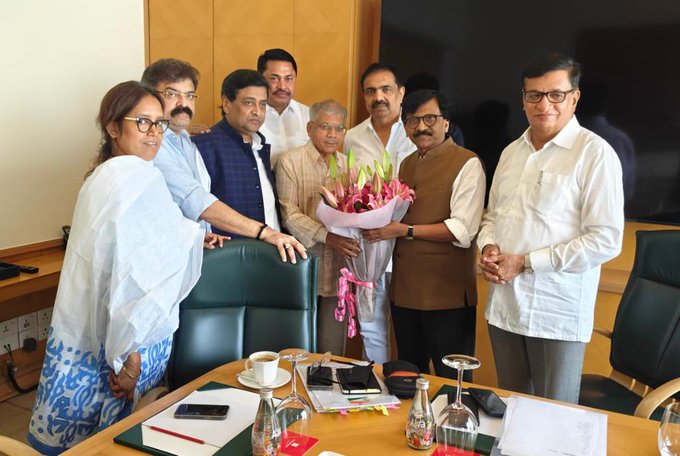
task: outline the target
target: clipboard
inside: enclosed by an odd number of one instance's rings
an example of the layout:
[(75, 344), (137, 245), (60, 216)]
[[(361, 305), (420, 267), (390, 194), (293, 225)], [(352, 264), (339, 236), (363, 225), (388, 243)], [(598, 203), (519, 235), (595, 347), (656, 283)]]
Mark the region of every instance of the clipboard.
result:
[[(175, 456), (171, 453), (169, 453), (150, 447), (144, 445), (142, 435), (142, 424), (139, 423), (115, 437), (113, 442), (142, 451), (149, 454), (164, 456)], [(252, 451), (251, 442), (252, 425), (248, 427), (215, 453), (216, 456), (227, 456), (231, 455), (238, 456), (250, 456)], [(209, 382), (197, 390), (200, 391), (208, 391), (218, 389), (232, 388), (231, 386), (216, 382)]]

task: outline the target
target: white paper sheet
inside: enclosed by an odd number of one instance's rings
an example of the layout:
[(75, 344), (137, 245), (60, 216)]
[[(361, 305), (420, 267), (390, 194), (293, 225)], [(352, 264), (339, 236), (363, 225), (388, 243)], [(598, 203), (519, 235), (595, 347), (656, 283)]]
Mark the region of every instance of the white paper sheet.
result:
[(508, 401), (508, 407), (504, 417), (499, 446), (503, 455), (514, 456), (527, 456), (539, 454), (552, 455), (589, 456), (606, 456), (607, 415), (539, 400), (516, 396), (511, 396)]
[[(158, 449), (181, 456), (186, 455), (211, 455), (253, 423), (256, 415), (260, 399), (258, 394), (233, 388), (204, 391), (196, 391), (185, 398), (142, 423), (143, 439), (143, 445)], [(183, 403), (230, 405), (229, 413), (225, 420), (175, 419), (173, 415), (177, 407)], [(199, 444), (153, 430), (148, 426), (155, 426), (205, 441), (206, 445)]]
[[(307, 368), (311, 364), (308, 363), (297, 366), (298, 375), (308, 394), (315, 410), (320, 413), (326, 413), (339, 410), (360, 409), (369, 409), (379, 406), (398, 405), (401, 401), (395, 396), (389, 393), (386, 387), (380, 378), (376, 376), (382, 390), (381, 394), (357, 394), (349, 396), (342, 394), (338, 384), (334, 384), (332, 390), (326, 391), (310, 391), (307, 387)], [(333, 368), (333, 380), (337, 381), (335, 369), (350, 368), (348, 365), (331, 362), (324, 366)], [(366, 403), (358, 404), (354, 404), (349, 401), (347, 397), (356, 397), (359, 396), (364, 396), (368, 399)]]

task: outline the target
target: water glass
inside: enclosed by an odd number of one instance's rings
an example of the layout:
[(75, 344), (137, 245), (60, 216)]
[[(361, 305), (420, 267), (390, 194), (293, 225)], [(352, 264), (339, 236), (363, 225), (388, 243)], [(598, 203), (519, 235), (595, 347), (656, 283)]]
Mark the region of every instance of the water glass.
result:
[(665, 409), (662, 419), (658, 435), (658, 447), (662, 456), (680, 456), (680, 403), (675, 402), (668, 405)]

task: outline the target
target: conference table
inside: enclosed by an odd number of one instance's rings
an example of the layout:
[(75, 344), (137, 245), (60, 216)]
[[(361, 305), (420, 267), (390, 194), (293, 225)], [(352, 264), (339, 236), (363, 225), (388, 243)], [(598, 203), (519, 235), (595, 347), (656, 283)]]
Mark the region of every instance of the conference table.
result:
[[(362, 411), (345, 415), (334, 413), (322, 414), (314, 413), (309, 425), (308, 434), (320, 440), (307, 454), (316, 455), (323, 451), (331, 451), (345, 455), (430, 455), (434, 450), (419, 451), (411, 449), (407, 446), (404, 429), (411, 401), (403, 400), (399, 409), (390, 409), (388, 417), (377, 411)], [(112, 426), (81, 443), (64, 454), (71, 455), (139, 455), (145, 453), (113, 442), (114, 437), (161, 411), (211, 381), (245, 389), (237, 380), (237, 374), (243, 370), (243, 359), (219, 367), (161, 398)], [(633, 455), (637, 456), (658, 455), (657, 442), (658, 422), (621, 414), (591, 409), (608, 414), (607, 441), (607, 454), (614, 456)], [(455, 380), (428, 375), (424, 375), (430, 380), (430, 398), (444, 385), (455, 385)], [(274, 390), (274, 397), (284, 398), (290, 391), (290, 383)], [(490, 387), (502, 397), (518, 394)], [(298, 380), (299, 393), (306, 396), (306, 391)], [(290, 370), (290, 365), (282, 360), (279, 366)], [(375, 366), (376, 373), (382, 374), (380, 366)], [(318, 355), (313, 355), (312, 360)]]

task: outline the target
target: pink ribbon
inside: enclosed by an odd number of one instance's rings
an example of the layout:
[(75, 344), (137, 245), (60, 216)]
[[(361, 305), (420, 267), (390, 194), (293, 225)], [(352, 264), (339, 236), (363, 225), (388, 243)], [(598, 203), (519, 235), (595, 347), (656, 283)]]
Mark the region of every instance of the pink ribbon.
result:
[(355, 276), (347, 267), (340, 269), (340, 274), (338, 286), (338, 305), (335, 311), (335, 317), (337, 321), (343, 321), (347, 313), (349, 313), (347, 334), (349, 338), (353, 338), (357, 334), (356, 320), (355, 318), (357, 314), (356, 309), (356, 295), (351, 290), (350, 283), (369, 288), (374, 288), (374, 282), (366, 282), (358, 280)]

